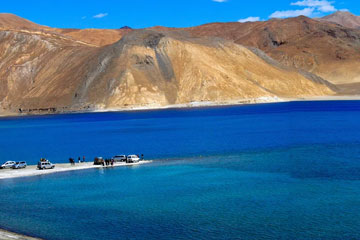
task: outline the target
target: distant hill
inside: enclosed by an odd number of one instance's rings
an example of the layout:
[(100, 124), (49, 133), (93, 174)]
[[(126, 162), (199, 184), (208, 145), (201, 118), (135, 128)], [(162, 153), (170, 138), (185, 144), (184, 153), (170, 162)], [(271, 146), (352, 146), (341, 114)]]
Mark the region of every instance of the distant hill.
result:
[(118, 29), (132, 29), (132, 28), (128, 26), (124, 26), (122, 27)]
[(357, 16), (347, 11), (338, 11), (330, 15), (326, 16), (320, 19), (322, 20), (339, 24), (345, 27), (351, 28), (355, 28), (360, 29), (360, 16)]

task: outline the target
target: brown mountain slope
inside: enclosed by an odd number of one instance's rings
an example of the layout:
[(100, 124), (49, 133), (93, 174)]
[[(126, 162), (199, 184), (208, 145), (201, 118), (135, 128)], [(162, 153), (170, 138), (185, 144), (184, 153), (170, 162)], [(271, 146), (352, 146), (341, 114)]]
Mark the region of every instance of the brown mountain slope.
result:
[(319, 20), (331, 22), (339, 24), (345, 27), (351, 28), (355, 28), (360, 29), (360, 16), (357, 16), (347, 11), (337, 11), (337, 12), (319, 19)]
[(44, 111), (51, 109), (58, 111), (77, 110), (87, 108), (102, 109), (141, 106), (161, 106), (199, 101), (228, 101), (264, 97), (295, 97), (329, 95), (335, 93), (323, 82), (303, 75), (295, 71), (271, 64), (269, 59), (260, 59), (261, 53), (256, 54), (248, 49), (237, 44), (215, 38), (199, 39), (189, 37), (182, 33), (170, 33), (155, 31), (140, 30), (127, 34), (117, 43), (100, 48), (87, 46), (78, 42), (45, 35), (34, 35), (30, 33), (6, 31), (0, 32), (0, 106), (7, 111)]
[(71, 37), (76, 40), (77, 40), (98, 46), (103, 46), (108, 45), (114, 43), (118, 41), (126, 34), (132, 31), (132, 29), (124, 28), (126, 29), (55, 29), (55, 31), (67, 36)]
[(262, 50), (273, 58), (288, 66), (291, 66), (314, 73), (334, 83), (341, 83), (360, 82), (360, 31), (343, 27), (338, 25), (326, 22), (321, 22), (302, 16), (296, 18), (282, 19), (273, 19), (265, 22), (231, 23), (213, 23), (191, 28), (183, 29), (195, 36), (214, 36), (232, 40), (237, 43), (258, 48)]
[(40, 34), (34, 34), (33, 32), (11, 31), (0, 31), (0, 105), (7, 109), (12, 110), (23, 107), (32, 108), (43, 106), (68, 106), (71, 102), (71, 98), (77, 82), (72, 80), (77, 78), (86, 72), (80, 72), (80, 65), (95, 53), (96, 48), (91, 48), (65, 38), (57, 38), (56, 35)]
[(50, 28), (32, 22), (23, 18), (17, 16), (13, 14), (7, 13), (0, 13), (0, 29), (20, 29), (27, 30), (31, 29), (35, 30), (49, 30)]
[(69, 38), (96, 46), (102, 46), (114, 43), (121, 39), (121, 37), (133, 29), (127, 27), (119, 29), (67, 29), (53, 28), (37, 24), (17, 16), (13, 14), (1, 13), (0, 16), (0, 30), (13, 30), (22, 31), (41, 32), (45, 32), (51, 34), (56, 34), (65, 37)]

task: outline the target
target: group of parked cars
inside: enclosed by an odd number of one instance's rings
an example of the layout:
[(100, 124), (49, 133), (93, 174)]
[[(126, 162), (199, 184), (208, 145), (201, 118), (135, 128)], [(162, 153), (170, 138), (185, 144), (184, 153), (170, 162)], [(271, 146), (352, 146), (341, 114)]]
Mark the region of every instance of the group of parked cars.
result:
[[(24, 161), (17, 162), (13, 161), (8, 161), (1, 165), (0, 164), (0, 169), (20, 169), (25, 168), (27, 167), (27, 163)], [(55, 168), (55, 165), (50, 162), (50, 161), (45, 159), (41, 159), (38, 163), (37, 168), (40, 170), (47, 169), (51, 169)]]
[(4, 169), (8, 168), (17, 169), (25, 168), (27, 167), (27, 163), (24, 161), (17, 162), (13, 161), (8, 161), (6, 162), (0, 166), (0, 169)]
[(129, 156), (123, 155), (117, 155), (113, 157), (110, 159), (104, 159), (101, 157), (96, 157), (94, 160), (94, 165), (109, 165), (106, 163), (110, 162), (108, 163), (112, 162), (111, 164), (112, 166), (112, 163), (117, 162), (135, 163), (140, 162), (138, 161), (143, 160), (143, 155), (142, 153), (141, 158), (137, 155), (127, 155)]
[[(117, 155), (110, 159), (113, 160), (111, 161), (118, 162), (135, 163), (141, 161), (139, 160), (143, 160), (143, 154), (142, 154), (140, 159), (139, 155), (127, 155), (129, 156), (123, 155)], [(13, 161), (8, 161), (1, 165), (0, 164), (0, 169), (10, 169), (10, 168), (15, 169), (19, 169), (26, 168), (28, 164), (24, 161), (17, 162)], [(38, 163), (37, 168), (40, 170), (47, 169), (51, 169), (55, 168), (55, 165), (50, 162), (49, 160), (45, 159), (42, 158)], [(94, 164), (97, 165), (104, 163), (104, 159), (102, 157), (98, 157), (94, 159)]]
[[(123, 162), (132, 163), (139, 162), (141, 160), (139, 156), (137, 155), (127, 155), (129, 156), (123, 155), (117, 155), (112, 158), (115, 162)], [(143, 159), (143, 156), (142, 157)]]

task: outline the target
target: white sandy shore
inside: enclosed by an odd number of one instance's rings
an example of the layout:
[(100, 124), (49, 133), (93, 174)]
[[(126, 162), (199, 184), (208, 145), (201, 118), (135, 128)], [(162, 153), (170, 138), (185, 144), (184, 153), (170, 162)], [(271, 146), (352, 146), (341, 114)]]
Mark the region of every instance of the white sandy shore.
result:
[(310, 97), (302, 98), (292, 99), (289, 101), (333, 101), (350, 100), (360, 100), (360, 95), (353, 95), (349, 96), (326, 96)]
[(184, 104), (176, 104), (163, 106), (159, 105), (153, 105), (135, 106), (124, 108), (102, 108), (94, 109), (88, 112), (115, 112), (128, 111), (151, 110), (161, 109), (184, 108), (195, 108), (204, 107), (227, 106), (244, 105), (253, 104), (276, 103), (286, 102), (303, 101), (329, 101), (352, 100), (360, 100), (360, 95), (351, 95), (347, 96), (321, 96), (298, 98), (281, 98), (276, 96), (270, 97), (270, 96), (255, 98), (251, 98), (229, 101), (216, 102), (208, 101), (192, 102)]
[(26, 177), (42, 175), (55, 173), (62, 172), (80, 170), (98, 168), (106, 168), (126, 166), (134, 166), (149, 163), (153, 161), (141, 161), (137, 163), (125, 163), (123, 162), (119, 163), (115, 163), (114, 166), (107, 166), (103, 167), (102, 165), (95, 165), (91, 162), (80, 163), (76, 163), (73, 167), (69, 163), (65, 164), (54, 164), (56, 165), (54, 169), (38, 170), (36, 165), (30, 165), (23, 169), (0, 169), (0, 180), (3, 179), (9, 179), (13, 178)]
[(41, 240), (37, 238), (28, 237), (23, 235), (18, 234), (3, 230), (0, 229), (0, 239), (3, 240)]
[(214, 106), (218, 106), (241, 105), (247, 104), (270, 103), (283, 102), (290, 101), (287, 99), (280, 98), (276, 96), (271, 97), (267, 96), (266, 97), (252, 98), (243, 99), (230, 101), (220, 101), (216, 102), (208, 101), (200, 101), (192, 102), (181, 104), (172, 104), (163, 106), (155, 104), (153, 105), (133, 106), (129, 107), (115, 108), (98, 108), (90, 111), (93, 112), (111, 112), (128, 111), (151, 110), (161, 109), (184, 108), (210, 107)]

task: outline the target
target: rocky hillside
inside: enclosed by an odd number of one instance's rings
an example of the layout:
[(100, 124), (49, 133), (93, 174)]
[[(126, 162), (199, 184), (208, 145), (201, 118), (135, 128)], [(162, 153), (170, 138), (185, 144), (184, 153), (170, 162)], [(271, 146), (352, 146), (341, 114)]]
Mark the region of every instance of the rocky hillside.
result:
[(246, 99), (263, 98), (317, 96), (334, 94), (335, 87), (317, 76), (284, 67), (257, 49), (249, 49), (233, 42), (213, 37), (193, 37), (182, 31), (131, 30), (120, 41), (100, 47), (55, 31), (31, 25), (25, 30), (19, 27), (0, 30), (0, 111), (4, 112), (39, 113), (75, 110), (144, 107), (158, 107), (173, 104), (208, 101), (216, 102), (239, 101)]
[(46, 33), (27, 31), (6, 31), (0, 31), (0, 104), (3, 109), (14, 111), (19, 108), (46, 108), (50, 107), (69, 106), (77, 83), (74, 79), (80, 79), (78, 78), (86, 72), (80, 72), (79, 69), (89, 57), (94, 56), (97, 49), (63, 37)]
[[(120, 106), (143, 105), (164, 105), (206, 101), (229, 101), (243, 99), (265, 97), (283, 97), (325, 95), (333, 93), (330, 85), (318, 79), (312, 79), (298, 72), (272, 65), (247, 48), (224, 40), (211, 38), (207, 39), (192, 38), (178, 32), (171, 33), (158, 31), (140, 30), (126, 35), (118, 42), (102, 49), (97, 58), (91, 65), (102, 63), (104, 67), (100, 73), (96, 68), (94, 72), (89, 72), (90, 76), (96, 75), (96, 77), (90, 77), (90, 85), (86, 80), (81, 91), (80, 97), (86, 102), (90, 101), (106, 108), (111, 108)], [(85, 86), (90, 86), (92, 91), (86, 91)]]
[(191, 28), (183, 29), (198, 37), (211, 36), (224, 38), (246, 46), (252, 46), (260, 49), (273, 58), (285, 65), (314, 73), (331, 82), (337, 84), (360, 82), (360, 30), (351, 29), (329, 22), (319, 21), (302, 16), (298, 17), (285, 19), (274, 19), (263, 22), (256, 22), (240, 23), (236, 22), (228, 23), (213, 23)]
[(345, 27), (352, 28), (360, 29), (360, 16), (357, 16), (349, 12), (345, 11), (338, 11), (330, 15), (324, 17), (319, 20), (321, 20), (336, 23)]

